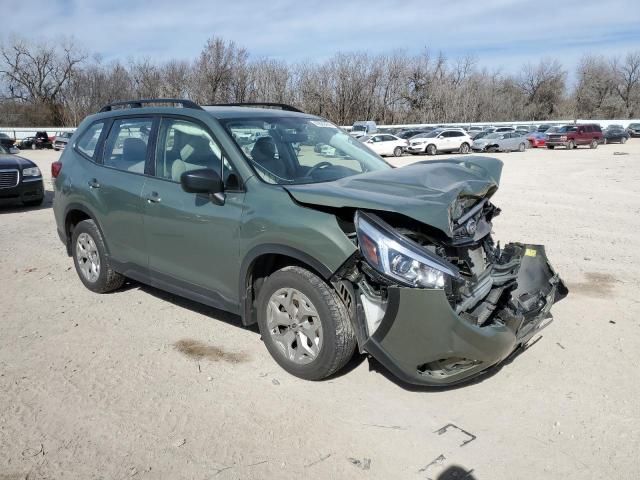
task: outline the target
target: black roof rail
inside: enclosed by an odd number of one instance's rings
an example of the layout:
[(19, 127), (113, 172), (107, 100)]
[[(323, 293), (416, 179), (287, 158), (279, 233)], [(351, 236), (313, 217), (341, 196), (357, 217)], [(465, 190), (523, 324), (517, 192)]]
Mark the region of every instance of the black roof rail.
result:
[(214, 107), (218, 106), (235, 107), (261, 107), (278, 108), (284, 111), (287, 111), (301, 113), (306, 113), (301, 110), (297, 108), (287, 104), (282, 103), (264, 102), (242, 102), (240, 103), (226, 103), (206, 105), (204, 106), (210, 106)]
[(201, 106), (192, 101), (184, 99), (164, 98), (157, 98), (155, 99), (144, 99), (121, 101), (108, 104), (102, 107), (99, 112), (105, 112), (112, 111), (114, 106), (115, 107), (142, 108), (143, 104), (163, 103), (172, 104), (178, 104), (182, 106), (182, 108), (188, 108), (192, 109), (203, 110)]

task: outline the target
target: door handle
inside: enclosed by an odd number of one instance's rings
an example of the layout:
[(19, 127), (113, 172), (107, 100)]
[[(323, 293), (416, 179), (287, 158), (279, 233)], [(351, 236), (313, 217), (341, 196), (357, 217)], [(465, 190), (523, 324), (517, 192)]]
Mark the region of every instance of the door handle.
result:
[(100, 188), (101, 185), (100, 184), (97, 179), (94, 178), (89, 181), (88, 182), (89, 187), (93, 189), (94, 188)]
[(150, 203), (159, 203), (161, 202), (161, 198), (157, 192), (153, 191), (148, 195), (146, 197), (147, 202)]

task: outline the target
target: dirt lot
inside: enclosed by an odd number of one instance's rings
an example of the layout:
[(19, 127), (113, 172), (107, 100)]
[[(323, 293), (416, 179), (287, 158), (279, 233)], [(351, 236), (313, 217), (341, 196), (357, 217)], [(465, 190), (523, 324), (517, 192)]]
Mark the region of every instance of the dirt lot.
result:
[[(494, 224), (497, 239), (544, 243), (554, 265), (569, 285), (571, 295), (554, 308), (556, 320), (529, 350), (478, 383), (447, 390), (414, 389), (397, 383), (375, 362), (358, 356), (341, 376), (317, 384), (290, 377), (272, 361), (255, 330), (242, 329), (236, 317), (134, 283), (113, 294), (99, 296), (83, 288), (56, 234), (50, 195), (42, 209), (0, 208), (0, 479), (121, 479), (356, 478), (597, 479), (637, 479), (640, 466), (640, 299), (640, 139), (625, 144), (572, 151), (530, 150), (524, 153), (495, 154), (505, 162), (502, 185), (493, 201), (504, 210)], [(46, 172), (58, 154), (52, 151), (25, 152)], [(419, 157), (402, 157), (398, 165), (416, 161)]]

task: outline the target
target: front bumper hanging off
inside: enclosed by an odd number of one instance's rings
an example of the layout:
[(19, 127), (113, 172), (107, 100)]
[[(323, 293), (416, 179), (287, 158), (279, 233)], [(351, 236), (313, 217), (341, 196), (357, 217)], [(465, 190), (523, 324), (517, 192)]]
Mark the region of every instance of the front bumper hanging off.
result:
[[(387, 287), (388, 296), (385, 313), (373, 334), (364, 333), (360, 348), (368, 352), (404, 382), (421, 385), (440, 386), (450, 385), (470, 379), (504, 360), (515, 350), (524, 345), (538, 332), (552, 321), (550, 309), (553, 304), (566, 296), (569, 291), (549, 263), (543, 246), (514, 244), (521, 258), (515, 287), (504, 295), (510, 295), (507, 301), (500, 304), (493, 321), (483, 326), (477, 326), (459, 316), (450, 304), (444, 290), (395, 287)], [(358, 323), (366, 322), (365, 313), (362, 303), (358, 301)]]

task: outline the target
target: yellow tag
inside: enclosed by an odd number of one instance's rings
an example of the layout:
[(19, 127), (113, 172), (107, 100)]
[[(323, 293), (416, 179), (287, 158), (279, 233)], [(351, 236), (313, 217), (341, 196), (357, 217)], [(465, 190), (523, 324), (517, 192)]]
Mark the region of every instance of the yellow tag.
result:
[(526, 256), (535, 257), (537, 252), (535, 249), (533, 249), (527, 248), (524, 255)]

